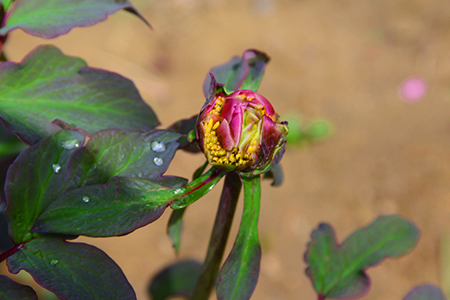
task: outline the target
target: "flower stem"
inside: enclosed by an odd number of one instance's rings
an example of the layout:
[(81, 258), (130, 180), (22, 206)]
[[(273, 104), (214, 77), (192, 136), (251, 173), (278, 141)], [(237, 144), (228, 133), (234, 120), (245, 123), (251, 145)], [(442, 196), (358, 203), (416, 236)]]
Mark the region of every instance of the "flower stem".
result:
[(231, 172), (226, 175), (223, 189), (212, 233), (211, 234), (210, 241), (207, 253), (199, 279), (190, 300), (208, 300), (216, 281), (223, 255), (235, 212), (242, 184), (238, 175), (234, 172)]

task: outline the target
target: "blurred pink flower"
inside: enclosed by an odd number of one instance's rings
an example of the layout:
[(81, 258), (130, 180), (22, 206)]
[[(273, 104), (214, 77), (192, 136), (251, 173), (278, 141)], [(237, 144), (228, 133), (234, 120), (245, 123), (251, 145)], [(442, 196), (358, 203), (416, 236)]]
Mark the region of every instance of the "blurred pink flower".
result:
[(400, 95), (403, 100), (409, 102), (416, 102), (421, 100), (425, 95), (427, 90), (427, 86), (425, 81), (422, 78), (418, 77), (411, 77), (403, 81), (400, 87)]

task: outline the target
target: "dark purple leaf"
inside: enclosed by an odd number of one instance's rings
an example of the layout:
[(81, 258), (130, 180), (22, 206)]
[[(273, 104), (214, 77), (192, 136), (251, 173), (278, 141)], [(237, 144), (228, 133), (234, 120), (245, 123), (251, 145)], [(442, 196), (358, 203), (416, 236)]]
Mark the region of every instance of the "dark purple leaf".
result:
[(55, 200), (58, 195), (66, 189), (67, 181), (59, 171), (66, 166), (69, 158), (76, 146), (83, 145), (85, 136), (78, 132), (65, 130), (59, 132), (24, 150), (11, 165), (8, 171), (5, 186), (6, 201), (8, 205), (5, 214), (8, 221), (10, 235), (16, 245), (33, 237), (30, 231), (36, 219), (49, 204)]
[(68, 300), (92, 299), (101, 300), (121, 299), (125, 300), (136, 299), (134, 291), (118, 265), (102, 251), (92, 246), (81, 243), (73, 243), (54, 238), (43, 237), (28, 241), (23, 248), (7, 259), (7, 265), (10, 271), (15, 274), (22, 270), (28, 271), (37, 283), (54, 293), (60, 298)]
[(86, 186), (66, 192), (56, 199), (41, 215), (36, 221), (33, 231), (41, 233), (54, 233), (74, 235), (103, 236), (102, 237), (126, 234), (138, 228), (146, 225), (158, 219), (167, 207), (171, 205), (181, 208), (198, 199), (209, 191), (218, 181), (224, 173), (213, 169), (196, 180), (182, 187), (167, 188), (147, 179), (114, 177), (106, 184), (97, 184)]
[(181, 234), (183, 225), (183, 221), (182, 219), (186, 209), (186, 207), (178, 210), (173, 210), (168, 223), (167, 232), (173, 247), (176, 253), (177, 253), (178, 255), (181, 242)]
[[(186, 180), (176, 177), (161, 177), (167, 168), (178, 146), (177, 140), (179, 135), (170, 131), (157, 130), (138, 132), (112, 129), (101, 131), (93, 135), (87, 144), (83, 147), (84, 137), (81, 133), (67, 130), (60, 131), (25, 150), (12, 165), (8, 173), (6, 192), (8, 206), (6, 214), (10, 227), (10, 233), (16, 245), (33, 237), (30, 231), (37, 217), (57, 198), (66, 199), (73, 197), (75, 207), (86, 209), (82, 200), (83, 196), (100, 196), (104, 202), (98, 202), (89, 206), (93, 209), (98, 205), (109, 205), (110, 209), (118, 213), (123, 213), (121, 225), (128, 224), (118, 231), (112, 231), (118, 234), (127, 233), (154, 220), (164, 211), (166, 199), (157, 203), (146, 202), (140, 214), (142, 219), (131, 218), (138, 208), (130, 205), (130, 201), (140, 201), (151, 185), (160, 189), (167, 189), (154, 182), (180, 187), (185, 184)], [(148, 184), (140, 189), (133, 187), (120, 190), (124, 195), (121, 203), (108, 201), (116, 197), (117, 191), (112, 187), (119, 179), (109, 185), (104, 185), (116, 176), (148, 178)], [(94, 220), (104, 219), (109, 220), (113, 211), (94, 211), (98, 214), (88, 222), (93, 226), (98, 225)], [(63, 219), (64, 226), (71, 224)], [(85, 213), (84, 218), (92, 216)], [(79, 188), (88, 185), (85, 189)], [(68, 191), (73, 193), (62, 194)], [(103, 230), (109, 229), (106, 225)], [(128, 217), (132, 219), (123, 220)]]
[(200, 151), (196, 143), (192, 143), (188, 141), (188, 136), (191, 131), (195, 130), (197, 118), (197, 115), (187, 119), (183, 119), (179, 121), (176, 122), (169, 127), (168, 130), (173, 131), (179, 133), (183, 135), (183, 137), (179, 140), (180, 144), (179, 148), (192, 153), (196, 153), (200, 152)]
[(269, 62), (269, 57), (264, 53), (257, 50), (250, 49), (245, 51), (241, 57), (236, 56), (226, 63), (212, 68), (207, 75), (203, 85), (203, 89), (205, 97), (208, 98), (211, 84), (211, 78), (209, 73), (213, 74), (217, 82), (217, 83), (224, 84), (227, 92), (233, 92), (239, 89), (244, 89), (251, 90), (256, 92), (258, 88), (264, 73), (265, 65)]
[(152, 298), (152, 300), (164, 300), (174, 296), (183, 296), (187, 298), (191, 295), (196, 284), (201, 271), (202, 264), (194, 260), (184, 260), (186, 261), (181, 261), (167, 267), (162, 270), (152, 278), (149, 286), (148, 291)]
[(276, 187), (282, 185), (284, 178), (283, 170), (280, 164), (278, 163), (279, 164), (274, 164), (270, 170), (268, 172), (264, 173), (263, 178), (266, 179), (271, 179), (273, 180), (271, 185)]
[(306, 274), (311, 280), (316, 291), (322, 298), (341, 298), (346, 299), (360, 297), (369, 291), (370, 281), (365, 272), (366, 268), (379, 264), (384, 259), (388, 257), (399, 257), (408, 253), (413, 249), (419, 238), (419, 231), (411, 222), (407, 221), (396, 215), (382, 216), (365, 228), (356, 231), (351, 235), (339, 246), (333, 230), (330, 225), (323, 223), (311, 233), (312, 240), (308, 244), (305, 256), (305, 261), (309, 266), (306, 270)]
[(41, 233), (58, 233), (101, 237), (123, 235), (129, 233), (158, 219), (169, 205), (170, 191), (164, 194), (167, 189), (149, 180), (136, 178), (125, 178), (115, 177), (106, 184), (96, 184), (79, 188), (68, 192), (57, 198), (37, 220), (33, 231)]
[[(106, 183), (114, 176), (147, 178), (155, 181), (160, 180), (162, 175), (167, 169), (172, 160), (178, 145), (179, 134), (163, 130), (139, 131), (129, 131), (112, 129), (99, 131), (92, 136), (86, 146), (76, 150), (71, 158), (67, 171), (63, 173), (66, 177), (70, 177), (77, 187), (100, 183)], [(170, 178), (176, 186), (180, 184), (180, 178)], [(169, 184), (168, 178), (165, 184)]]
[(39, 300), (35, 292), (31, 287), (19, 284), (15, 282), (9, 278), (3, 275), (0, 275), (0, 299), (7, 300)]
[(91, 26), (99, 22), (106, 20), (108, 16), (119, 10), (124, 9), (129, 11), (136, 15), (149, 25), (128, 0), (17, 0), (8, 8), (3, 26), (0, 30), (0, 35), (4, 35), (13, 30), (19, 28), (30, 34), (45, 38), (53, 38), (66, 33), (75, 27), (86, 27)]
[(116, 128), (135, 130), (148, 130), (154, 128), (158, 123), (156, 116), (150, 107), (144, 103), (133, 83), (120, 75), (102, 70), (87, 67), (85, 62), (78, 58), (66, 56), (56, 47), (48, 45), (38, 47), (27, 56), (21, 63), (5, 62), (0, 65), (0, 118), (6, 129), (28, 144), (33, 144), (61, 128), (51, 122), (58, 119), (75, 128), (82, 129), (89, 135), (103, 129)]
[(260, 205), (261, 188), (260, 187), (260, 176), (250, 178), (242, 177), (244, 188), (244, 209), (239, 232), (232, 250), (219, 273), (219, 277), (216, 285), (217, 297), (220, 300), (245, 300), (250, 299), (256, 286), (258, 280), (260, 267), (261, 251), (258, 236), (258, 221)]
[[(183, 221), (182, 219), (184, 214), (187, 207), (185, 207), (177, 210), (173, 210), (169, 220), (167, 229), (167, 233), (174, 249), (177, 254), (178, 254), (181, 243), (181, 237), (183, 225)], [(195, 180), (202, 176), (202, 175), (209, 164), (206, 162), (196, 170), (193, 175), (193, 180)]]
[(416, 287), (409, 292), (403, 299), (404, 300), (446, 300), (446, 298), (438, 287), (431, 285), (422, 285)]

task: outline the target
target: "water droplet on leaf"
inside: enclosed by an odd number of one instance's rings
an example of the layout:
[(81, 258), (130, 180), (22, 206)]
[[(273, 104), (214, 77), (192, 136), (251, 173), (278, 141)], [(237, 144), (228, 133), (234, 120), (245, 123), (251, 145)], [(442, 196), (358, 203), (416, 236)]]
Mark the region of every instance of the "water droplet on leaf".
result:
[(52, 259), (54, 260), (51, 260), (50, 264), (53, 266), (57, 265), (59, 261), (56, 259)]
[(79, 147), (79, 141), (75, 139), (71, 140), (69, 140), (62, 142), (61, 146), (66, 150), (72, 150)]
[(166, 149), (166, 147), (164, 143), (163, 142), (153, 141), (151, 144), (151, 148), (154, 152), (158, 152), (160, 153), (165, 151)]
[(82, 199), (83, 202), (88, 203), (90, 200), (88, 196), (83, 196)]
[(53, 164), (52, 167), (54, 173), (58, 173), (60, 171), (61, 167), (59, 164)]
[(161, 166), (163, 163), (163, 159), (159, 157), (155, 157), (153, 160), (154, 164), (157, 166)]

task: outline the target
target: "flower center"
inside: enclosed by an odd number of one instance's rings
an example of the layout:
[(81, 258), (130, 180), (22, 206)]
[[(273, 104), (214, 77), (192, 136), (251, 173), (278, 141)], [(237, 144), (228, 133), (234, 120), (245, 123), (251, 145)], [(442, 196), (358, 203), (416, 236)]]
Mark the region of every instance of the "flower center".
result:
[[(259, 136), (257, 123), (251, 124), (252, 130), (243, 141), (239, 141), (239, 147), (232, 147), (231, 151), (223, 148), (217, 134), (217, 130), (221, 123), (222, 117), (222, 111), (225, 100), (223, 97), (218, 97), (212, 110), (208, 114), (208, 115), (202, 123), (204, 127), (204, 147), (210, 162), (219, 164), (235, 166), (237, 168), (242, 169), (253, 164), (257, 158), (256, 153), (258, 140)], [(264, 110), (260, 113), (264, 114)]]

